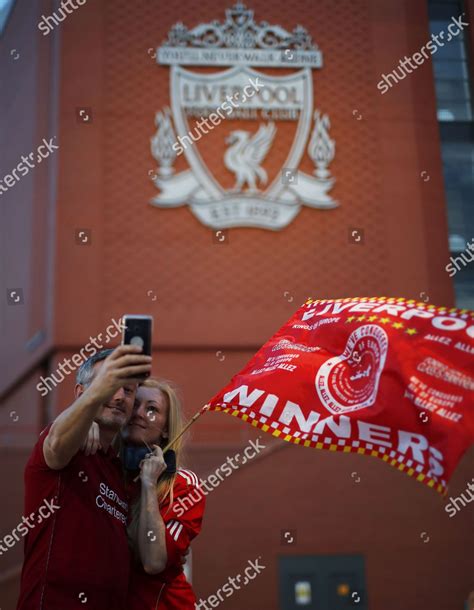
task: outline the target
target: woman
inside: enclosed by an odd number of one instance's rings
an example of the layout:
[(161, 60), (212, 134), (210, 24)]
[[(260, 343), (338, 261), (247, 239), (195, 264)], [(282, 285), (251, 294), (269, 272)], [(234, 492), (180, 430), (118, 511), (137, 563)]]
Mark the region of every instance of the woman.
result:
[(129, 592), (128, 610), (162, 609), (194, 610), (196, 600), (191, 587), (184, 576), (181, 558), (187, 552), (190, 542), (200, 532), (205, 503), (204, 494), (200, 491), (198, 478), (193, 472), (180, 468), (182, 454), (181, 439), (172, 446), (176, 456), (176, 473), (167, 475), (162, 450), (170, 439), (175, 438), (182, 428), (181, 406), (175, 391), (167, 382), (148, 378), (138, 387), (134, 410), (124, 432), (125, 447), (154, 447), (153, 454), (149, 454), (140, 464), (140, 482), (131, 487), (132, 507), (129, 534), (134, 557)]
[[(122, 434), (121, 453), (129, 486), (131, 505), (131, 512), (128, 530), (132, 556), (132, 561), (127, 610), (194, 610), (196, 598), (183, 573), (183, 556), (187, 554), (191, 540), (200, 532), (205, 503), (205, 497), (199, 486), (198, 476), (191, 471), (180, 468), (182, 456), (181, 438), (173, 445), (176, 461), (176, 469), (167, 469), (162, 450), (170, 439), (174, 439), (182, 428), (181, 406), (175, 391), (169, 383), (163, 380), (148, 378), (138, 387), (132, 415)], [(83, 447), (86, 454), (95, 453), (100, 446), (97, 431), (94, 424)]]

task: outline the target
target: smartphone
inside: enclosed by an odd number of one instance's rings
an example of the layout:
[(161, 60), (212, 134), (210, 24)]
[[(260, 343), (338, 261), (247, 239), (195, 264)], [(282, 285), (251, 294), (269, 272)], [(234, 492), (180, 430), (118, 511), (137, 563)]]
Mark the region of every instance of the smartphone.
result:
[[(152, 356), (152, 339), (153, 317), (146, 315), (137, 315), (125, 314), (122, 319), (123, 324), (122, 345), (137, 345), (142, 347), (142, 353), (145, 355)], [(145, 373), (142, 377), (144, 379), (150, 375)]]

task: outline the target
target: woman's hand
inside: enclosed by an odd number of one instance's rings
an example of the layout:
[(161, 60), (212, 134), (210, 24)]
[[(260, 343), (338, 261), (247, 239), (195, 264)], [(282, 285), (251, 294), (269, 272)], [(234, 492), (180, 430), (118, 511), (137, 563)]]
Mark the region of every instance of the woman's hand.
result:
[(162, 449), (158, 446), (154, 444), (154, 451), (146, 456), (144, 460), (140, 463), (140, 477), (142, 485), (148, 485), (152, 486), (156, 485), (159, 478), (166, 469), (166, 463), (164, 459)]
[(101, 449), (99, 430), (99, 425), (95, 422), (93, 422), (86, 438), (81, 448), (85, 453), (86, 456), (93, 455), (97, 452), (98, 449)]

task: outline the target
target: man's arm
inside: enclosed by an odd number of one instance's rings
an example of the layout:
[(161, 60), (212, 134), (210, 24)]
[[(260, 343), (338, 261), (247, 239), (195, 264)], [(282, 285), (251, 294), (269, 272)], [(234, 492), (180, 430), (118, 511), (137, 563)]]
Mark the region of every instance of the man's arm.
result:
[(64, 468), (79, 449), (88, 431), (102, 404), (87, 390), (79, 396), (74, 403), (57, 417), (52, 426), (43, 444), (43, 452), (45, 461), (49, 468), (56, 470)]
[(129, 345), (117, 347), (104, 361), (89, 387), (77, 398), (73, 404), (59, 415), (54, 421), (44, 442), (43, 449), (44, 458), (49, 468), (56, 470), (64, 468), (79, 450), (85, 439), (92, 424), (102, 405), (110, 399), (120, 387), (141, 381), (137, 376), (151, 371), (151, 357), (140, 354), (141, 348)]

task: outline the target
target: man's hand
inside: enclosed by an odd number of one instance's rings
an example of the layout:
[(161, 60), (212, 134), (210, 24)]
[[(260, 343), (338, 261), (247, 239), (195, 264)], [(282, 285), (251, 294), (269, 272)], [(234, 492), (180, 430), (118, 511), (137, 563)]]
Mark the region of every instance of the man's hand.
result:
[(87, 391), (96, 403), (101, 404), (106, 403), (115, 393), (119, 388), (129, 384), (138, 384), (143, 380), (140, 376), (151, 372), (151, 365), (152, 357), (141, 354), (141, 348), (134, 345), (121, 345), (114, 350), (103, 362)]
[(148, 454), (140, 463), (140, 477), (142, 485), (149, 486), (155, 486), (160, 476), (166, 469), (166, 463), (164, 459), (162, 449), (155, 444), (153, 453)]

